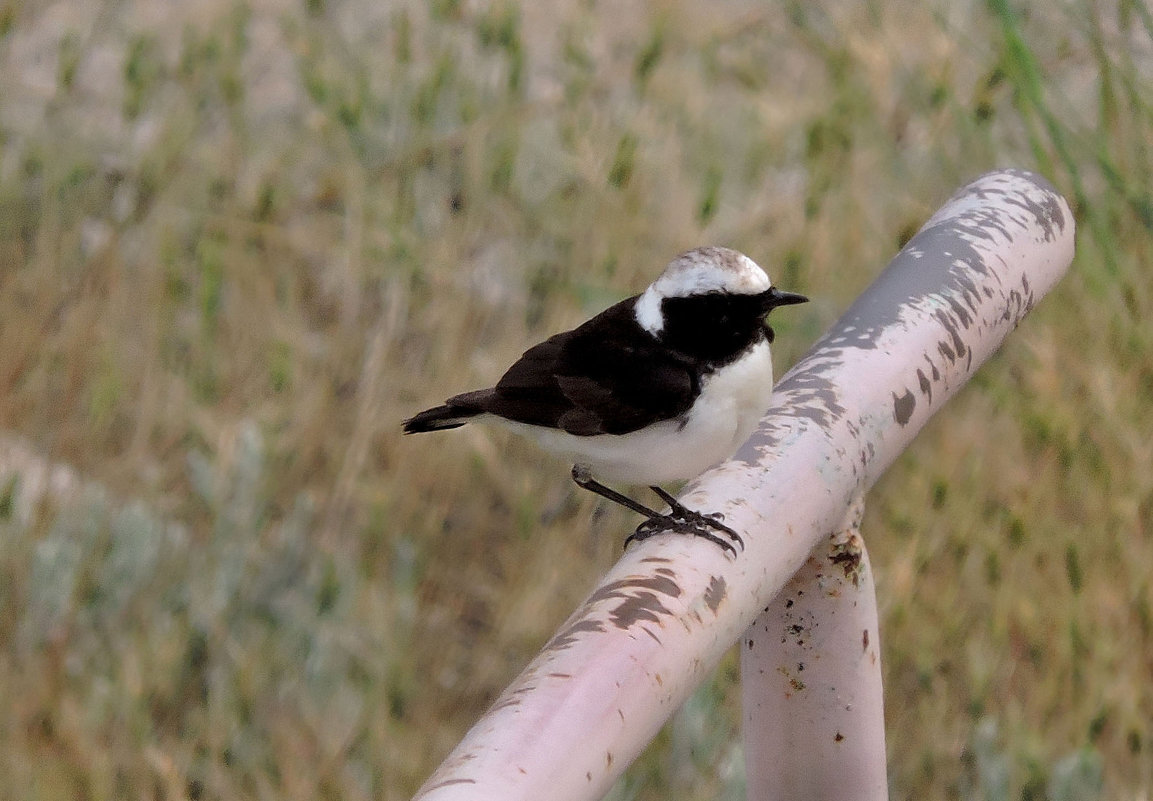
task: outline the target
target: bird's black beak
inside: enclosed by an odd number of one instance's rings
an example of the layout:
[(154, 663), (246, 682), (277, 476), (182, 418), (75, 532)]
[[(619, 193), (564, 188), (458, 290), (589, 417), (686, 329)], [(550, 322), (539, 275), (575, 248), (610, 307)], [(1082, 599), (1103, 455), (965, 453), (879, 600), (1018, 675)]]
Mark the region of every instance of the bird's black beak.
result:
[(798, 304), (808, 302), (808, 298), (800, 294), (782, 291), (772, 286), (769, 290), (762, 294), (764, 308), (766, 313), (779, 306)]

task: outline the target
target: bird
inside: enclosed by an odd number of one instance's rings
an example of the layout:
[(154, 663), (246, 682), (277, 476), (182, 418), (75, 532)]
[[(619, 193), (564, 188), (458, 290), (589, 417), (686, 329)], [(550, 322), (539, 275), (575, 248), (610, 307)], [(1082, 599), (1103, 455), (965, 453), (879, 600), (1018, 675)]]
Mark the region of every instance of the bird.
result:
[[(572, 478), (578, 485), (645, 517), (624, 545), (667, 531), (683, 532), (711, 541), (735, 557), (744, 539), (723, 522), (723, 515), (689, 509), (658, 485), (689, 479), (732, 455), (751, 433), (770, 405), (773, 381), (770, 347), (775, 334), (766, 317), (776, 307), (807, 302), (806, 296), (776, 289), (766, 272), (748, 256), (726, 247), (704, 246), (677, 255), (642, 293), (619, 302), (574, 329), (559, 333), (528, 349), (492, 387), (461, 393), (402, 422), (404, 434), (454, 429), (471, 422), (496, 424), (535, 441), (543, 450), (572, 461)], [(648, 486), (671, 510), (661, 514), (600, 481)]]

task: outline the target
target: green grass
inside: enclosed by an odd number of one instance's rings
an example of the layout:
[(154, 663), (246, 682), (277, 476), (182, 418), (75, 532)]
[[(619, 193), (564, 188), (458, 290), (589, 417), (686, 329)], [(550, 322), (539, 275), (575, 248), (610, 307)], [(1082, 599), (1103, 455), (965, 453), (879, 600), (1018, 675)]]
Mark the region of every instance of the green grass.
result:
[[(1072, 272), (893, 467), (870, 497), (864, 527), (879, 585), (893, 799), (1139, 799), (1153, 794), (1153, 325), (1153, 16), (1146, 0), (956, 3), (681, 5), (462, 3), (197, 0), (181, 4), (0, 4), (0, 742), (0, 798), (407, 798), (617, 556), (631, 517), (573, 491), (566, 468), (507, 436), (467, 429), (435, 438), (400, 438), (399, 420), (451, 393), (488, 383), (527, 345), (643, 287), (677, 251), (708, 242), (740, 248), (768, 268), (778, 284), (815, 299), (778, 323), (777, 369), (795, 360), (956, 187), (993, 166), (1041, 170), (1073, 203), (1080, 233)], [(615, 800), (741, 798), (738, 670), (732, 653), (612, 792)]]

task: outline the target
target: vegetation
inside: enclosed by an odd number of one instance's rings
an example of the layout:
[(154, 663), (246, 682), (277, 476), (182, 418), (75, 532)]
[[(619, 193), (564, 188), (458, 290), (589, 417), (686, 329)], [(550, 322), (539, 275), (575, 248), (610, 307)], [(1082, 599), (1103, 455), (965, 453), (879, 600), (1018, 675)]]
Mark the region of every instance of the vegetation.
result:
[[(1080, 239), (1073, 271), (871, 492), (864, 531), (879, 580), (893, 799), (1139, 799), (1153, 795), (1153, 203), (1153, 15), (1147, 1), (641, 4), (330, 0), (222, 0), (24, 3), (0, 0), (0, 568), (0, 798), (406, 799), (613, 561), (633, 518), (572, 490), (566, 468), (510, 437), (467, 428), (443, 438), (401, 438), (399, 420), (451, 393), (488, 383), (528, 344), (641, 289), (678, 251), (707, 242), (740, 248), (813, 302), (779, 318), (777, 369), (795, 360), (956, 187), (993, 166), (1022, 166), (1045, 173), (1075, 206)], [(737, 661), (732, 653), (613, 790), (614, 800), (742, 798)]]

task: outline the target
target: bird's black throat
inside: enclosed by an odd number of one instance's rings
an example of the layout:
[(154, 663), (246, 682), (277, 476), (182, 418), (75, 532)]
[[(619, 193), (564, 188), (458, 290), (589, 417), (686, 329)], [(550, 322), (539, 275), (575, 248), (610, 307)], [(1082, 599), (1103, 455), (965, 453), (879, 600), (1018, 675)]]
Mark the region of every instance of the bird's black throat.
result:
[(658, 337), (663, 344), (699, 363), (714, 369), (732, 362), (760, 340), (773, 341), (773, 332), (765, 320), (764, 300), (761, 295), (739, 295), (723, 293), (709, 293), (682, 297), (663, 298), (661, 309), (664, 325)]

